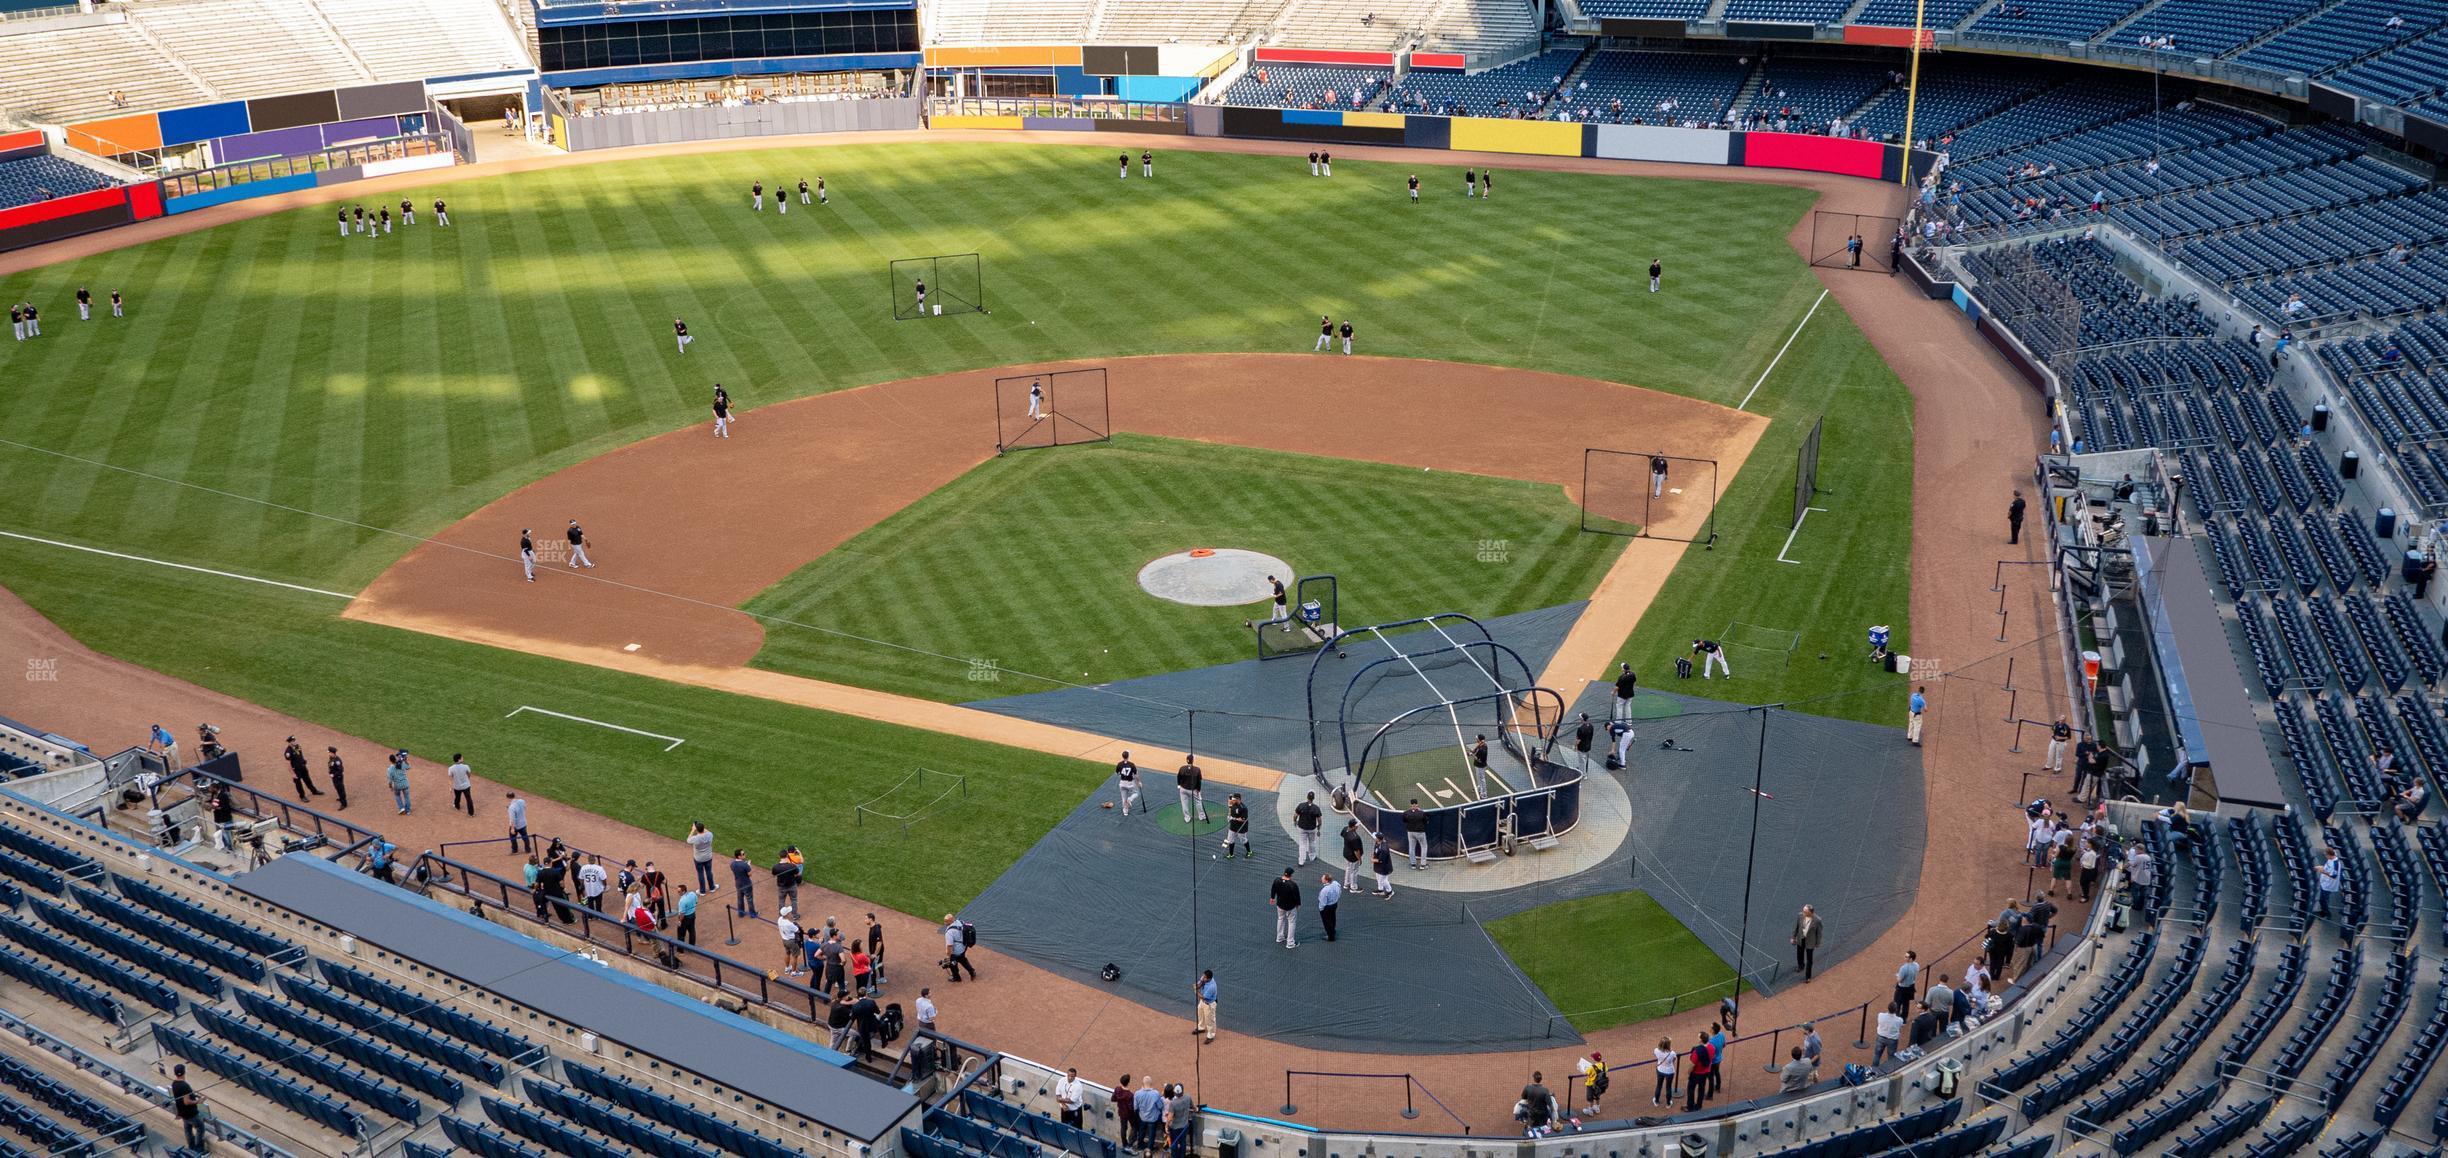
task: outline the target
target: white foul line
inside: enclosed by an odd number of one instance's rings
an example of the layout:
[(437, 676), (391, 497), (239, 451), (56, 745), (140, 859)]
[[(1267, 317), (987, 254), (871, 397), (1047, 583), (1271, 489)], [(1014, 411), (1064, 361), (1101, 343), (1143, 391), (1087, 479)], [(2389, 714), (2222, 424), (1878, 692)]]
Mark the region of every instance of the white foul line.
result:
[(0, 537), (18, 540), (125, 560), (141, 562), (175, 569), (250, 582), (302, 592), (328, 596), (344, 600), (353, 600), (354, 595), (252, 576), (201, 567), (10, 532), (0, 530)]
[(511, 718), (523, 712), (531, 712), (652, 738), (670, 741), (664, 751), (669, 752), (686, 741), (680, 738), (527, 705), (521, 705), (506, 715), (505, 719)]
[(1785, 558), (1787, 553), (1802, 524), (1807, 520), (1807, 514), (1814, 512), (1825, 513), (1826, 509), (1822, 508), (1805, 508), (1802, 517), (1796, 522), (1778, 556), (1778, 561), (1791, 564), (1799, 565), (1802, 561)]
[(1754, 385), (1737, 407), (1738, 410), (1746, 409), (1749, 402), (1766, 379), (1771, 374), (1782, 357), (1830, 292), (1823, 288), (1822, 292), (1788, 339), (1768, 365)]

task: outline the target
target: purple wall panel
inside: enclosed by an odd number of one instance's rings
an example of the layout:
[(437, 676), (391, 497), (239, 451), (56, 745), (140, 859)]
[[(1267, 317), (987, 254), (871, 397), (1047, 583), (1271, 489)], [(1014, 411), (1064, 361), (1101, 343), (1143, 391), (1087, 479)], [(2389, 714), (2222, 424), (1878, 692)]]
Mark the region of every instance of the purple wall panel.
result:
[(398, 119), (395, 115), (340, 122), (320, 126), (324, 147), (333, 147), (347, 143), (398, 136)]
[(279, 156), (291, 156), (318, 152), (323, 148), (321, 126), (311, 125), (292, 128), (246, 134), (221, 139), (216, 143), (214, 155), (216, 162), (223, 163)]

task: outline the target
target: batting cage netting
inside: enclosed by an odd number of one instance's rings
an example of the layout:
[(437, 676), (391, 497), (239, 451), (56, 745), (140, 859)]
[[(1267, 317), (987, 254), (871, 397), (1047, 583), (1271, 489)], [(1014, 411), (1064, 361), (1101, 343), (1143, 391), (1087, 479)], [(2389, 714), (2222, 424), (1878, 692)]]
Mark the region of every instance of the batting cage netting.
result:
[(1581, 496), (1581, 530), (1713, 544), (1718, 463), (1713, 459), (1691, 458), (1664, 453), (1585, 448)]
[(1824, 422), (1824, 416), (1816, 421), (1798, 451), (1792, 526), (1798, 526), (1804, 518), (1818, 489), (1816, 483)]
[(888, 266), (892, 311), (896, 320), (961, 313), (987, 313), (980, 257), (975, 253), (968, 253), (892, 260)]
[(1812, 262), (1814, 266), (1857, 269), (1881, 273), (1892, 272), (1894, 243), (1900, 223), (1898, 218), (1829, 211), (1815, 211), (1813, 219)]
[(995, 378), (994, 391), (997, 452), (1108, 441), (1111, 429), (1106, 368), (1097, 367)]

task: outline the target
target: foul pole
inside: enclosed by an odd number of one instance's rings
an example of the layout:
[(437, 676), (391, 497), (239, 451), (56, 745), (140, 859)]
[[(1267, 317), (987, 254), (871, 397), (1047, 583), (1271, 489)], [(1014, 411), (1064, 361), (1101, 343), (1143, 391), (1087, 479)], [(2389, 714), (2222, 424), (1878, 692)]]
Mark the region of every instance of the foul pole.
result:
[(1922, 45), (1927, 34), (1924, 27), (1927, 0), (1916, 0), (1916, 12), (1910, 54), (1907, 106), (1902, 143), (1907, 161), (1900, 176), (1900, 183), (1909, 189), (1914, 182), (1909, 159), (1914, 145), (1914, 128), (1917, 101), (1918, 73)]

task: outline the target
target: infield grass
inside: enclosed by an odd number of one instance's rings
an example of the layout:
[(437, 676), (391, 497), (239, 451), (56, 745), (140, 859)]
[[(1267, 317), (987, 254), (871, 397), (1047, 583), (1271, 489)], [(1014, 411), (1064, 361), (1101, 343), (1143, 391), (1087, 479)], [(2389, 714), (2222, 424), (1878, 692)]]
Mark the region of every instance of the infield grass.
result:
[(1644, 892), (1626, 891), (1545, 904), (1486, 923), (1487, 932), (1581, 1033), (1639, 1022), (1702, 1006), (1711, 1006), (1732, 991), (1732, 970), (1679, 921)]
[[(1332, 179), (1310, 179), (1295, 158), (1167, 152), (1157, 180), (1114, 181), (1105, 148), (947, 142), (769, 150), (580, 165), (409, 190), (419, 202), (447, 195), (455, 224), (340, 238), (328, 206), (284, 212), (0, 278), (0, 296), (49, 306), (49, 336), (0, 348), (0, 528), (343, 592), (359, 589), (415, 542), (517, 486), (604, 451), (697, 421), (717, 379), (746, 407), (874, 381), (1029, 361), (1176, 352), (1306, 350), (1321, 312), (1357, 321), (1368, 353), (1522, 366), (1635, 384), (1733, 405), (1750, 390), (1820, 289), (1782, 237), (1811, 201), (1805, 190), (1760, 185), (1512, 171), (1502, 201), (1466, 202), (1450, 167), (1351, 162)], [(1093, 769), (339, 620), (336, 602), (13, 542), (0, 552), (0, 580), (94, 648), (304, 718), (426, 751), (464, 747), (507, 782), (662, 831), (701, 811), (751, 837), (801, 840), (903, 764), (1009, 767), (1010, 783), (975, 809), (977, 826), (918, 856), (846, 835), (811, 864), (810, 879), (918, 913), (975, 894), (1093, 783)], [(1654, 679), (1675, 642), (1739, 619), (1807, 630), (1803, 659), (1771, 680), (1745, 673), (1726, 693), (1753, 700), (1805, 698), (1867, 683), (1861, 671), (1807, 660), (1819, 645), (1889, 622), (1903, 647), (1910, 490), (1908, 397), (1833, 302), (1806, 329), (1750, 406), (1778, 420), (1718, 505), (1719, 546), (1690, 552), (1628, 649)], [(893, 323), (884, 266), (892, 257), (982, 252), (990, 314)], [(644, 761), (615, 735), (540, 746), (495, 718), (513, 702), (537, 702), (692, 738), (674, 760)], [(1781, 565), (1793, 445), (1818, 414), (1828, 414), (1827, 497), (1795, 546), (1806, 567)], [(746, 186), (824, 176), (835, 195), (829, 209), (751, 214)], [(76, 287), (128, 294), (126, 319), (72, 320)], [(1488, 596), (1525, 602), (1576, 588), (1559, 576)], [(1406, 205), (1401, 180), (1411, 170), (1447, 193)], [(1568, 573), (1597, 549), (1538, 543)], [(1814, 709), (1879, 719), (1860, 695)], [(684, 360), (673, 352), (672, 316), (699, 337)], [(1649, 258), (1666, 263), (1667, 293), (1645, 292)], [(746, 494), (720, 517), (755, 517)]]
[[(830, 552), (748, 603), (748, 610), (774, 617), (755, 665), (804, 676), (953, 701), (1124, 679), (1253, 658), (1256, 644), (1245, 623), (1268, 613), (1264, 603), (1207, 608), (1162, 601), (1138, 588), (1138, 569), (1156, 557), (1204, 545), (1267, 552), (1292, 564), (1292, 574), (1336, 574), (1341, 621), (1348, 627), (1450, 609), (1485, 618), (1586, 599), (1625, 541), (1578, 531), (1578, 510), (1557, 487), (1535, 483), (1133, 435), (1118, 435), (1109, 443), (997, 457)], [(993, 684), (972, 683), (973, 660), (992, 664), (999, 677)], [(1480, 538), (1480, 528), (1502, 528), (1503, 542)], [(893, 641), (890, 647), (862, 644), (858, 636)]]

